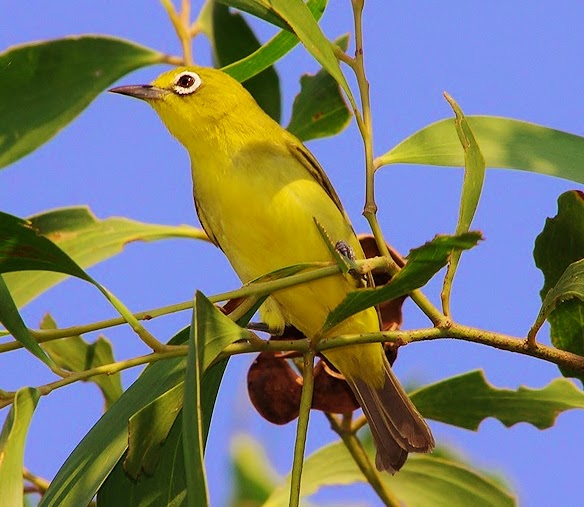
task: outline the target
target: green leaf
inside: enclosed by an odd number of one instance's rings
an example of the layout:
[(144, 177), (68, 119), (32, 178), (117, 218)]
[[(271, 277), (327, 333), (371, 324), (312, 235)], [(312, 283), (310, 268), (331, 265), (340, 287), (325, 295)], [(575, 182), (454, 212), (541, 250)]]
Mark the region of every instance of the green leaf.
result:
[(2, 274), (0, 272), (0, 321), (11, 335), (26, 349), (52, 369), (58, 368), (53, 360), (47, 356), (36, 340), (31, 335), (23, 320), (22, 319), (7, 287)]
[[(155, 467), (150, 475), (143, 474), (136, 480), (129, 478), (125, 470), (125, 461), (120, 460), (109, 475), (98, 493), (98, 504), (110, 507), (126, 507), (130, 505), (150, 505), (181, 506), (185, 504), (187, 491), (183, 448), (182, 419), (179, 413), (163, 442), (158, 446), (150, 446), (148, 459), (150, 464)], [(206, 441), (214, 404), (227, 362), (223, 360), (210, 368), (204, 374), (201, 387), (203, 408), (204, 437)], [(143, 420), (146, 427), (142, 429), (142, 434), (146, 433), (152, 421)], [(155, 409), (159, 412), (165, 409), (161, 406)], [(141, 445), (137, 438), (133, 445)], [(160, 436), (162, 436), (163, 428), (160, 428)], [(182, 381), (177, 385), (184, 386)], [(133, 451), (128, 448), (128, 454)]]
[(128, 427), (129, 439), (128, 451), (123, 463), (123, 469), (130, 475), (132, 479), (137, 480), (143, 472), (149, 476), (153, 476), (156, 470), (161, 453), (161, 449), (182, 408), (184, 392), (184, 382), (180, 382), (138, 411), (130, 418)]
[[(81, 336), (73, 336), (44, 343), (40, 346), (60, 368), (70, 371), (81, 371), (115, 362), (111, 343), (101, 335), (93, 344), (87, 343)], [(104, 397), (106, 411), (120, 397), (123, 391), (120, 373), (114, 373), (94, 376), (86, 380), (98, 385)], [(40, 329), (57, 329), (56, 321), (48, 314), (43, 317)]]
[(138, 332), (143, 340), (152, 342), (155, 340), (126, 306), (113, 294), (86, 273), (64, 252), (55, 244), (46, 237), (39, 234), (29, 221), (25, 221), (17, 217), (0, 212), (0, 274), (8, 272), (34, 270), (52, 271), (75, 276), (91, 283), (100, 291), (134, 330)]
[[(108, 506), (118, 505), (122, 506), (153, 502), (162, 505), (180, 505), (181, 498), (185, 499), (186, 483), (184, 468), (182, 434), (182, 417), (177, 417), (168, 436), (161, 447), (158, 456), (150, 441), (145, 444), (150, 447), (149, 463), (159, 462), (152, 476), (140, 476), (138, 482), (129, 479), (123, 469), (121, 459), (128, 446), (128, 422), (132, 416), (165, 393), (182, 383), (185, 378), (186, 357), (175, 357), (156, 362), (148, 366), (139, 378), (100, 419), (79, 444), (60, 469), (41, 502), (40, 506), (87, 505), (99, 489), (101, 501)], [(203, 435), (206, 440), (215, 401), (227, 360), (223, 360), (211, 366), (225, 346), (243, 331), (232, 322), (213, 308), (213, 312), (202, 309), (204, 327), (210, 334), (206, 335), (203, 365), (205, 371), (200, 388), (203, 419)], [(169, 342), (173, 345), (185, 344), (188, 339), (189, 327), (179, 333)], [(208, 300), (199, 299), (199, 305), (209, 305)], [(133, 451), (144, 456), (145, 451), (138, 448)], [(137, 428), (133, 426), (133, 431), (148, 431)], [(164, 406), (160, 406), (151, 410), (163, 410)]]
[[(562, 349), (569, 347), (571, 351), (584, 356), (584, 335), (580, 332), (584, 329), (582, 317), (584, 313), (584, 259), (569, 265), (554, 287), (549, 290), (544, 299), (539, 313), (535, 323), (528, 336), (533, 338), (546, 319), (555, 314), (551, 320), (554, 324), (554, 334), (562, 340)], [(567, 318), (570, 322), (566, 329), (558, 333), (557, 324), (561, 325)], [(571, 335), (572, 339), (566, 340), (566, 337)], [(554, 313), (559, 310), (559, 314)]]
[(233, 489), (232, 498), (229, 504), (233, 507), (251, 507), (263, 505), (277, 485), (280, 479), (269, 461), (264, 448), (256, 441), (246, 434), (239, 434), (234, 437), (231, 443), (232, 473), (232, 485)]
[(201, 292), (197, 291), (194, 302), (193, 317), (189, 342), (189, 352), (185, 377), (185, 399), (183, 409), (183, 439), (187, 485), (187, 504), (194, 507), (205, 506), (209, 504), (205, 473), (204, 458), (204, 425), (201, 399), (202, 395), (201, 379), (204, 372), (223, 350), (226, 346), (239, 340), (249, 337), (249, 331), (240, 327), (226, 316), (207, 299)]
[[(468, 116), (467, 119), (485, 158), (487, 167), (511, 168), (546, 174), (584, 183), (584, 137), (530, 123), (508, 118), (485, 116)], [(463, 167), (465, 162), (454, 127), (454, 119), (445, 119), (427, 126), (410, 136), (376, 160), (377, 166), (399, 163)]]
[[(584, 356), (584, 304), (581, 299), (571, 299), (559, 305), (550, 313), (545, 310), (548, 293), (552, 301), (560, 294), (556, 291), (549, 294), (552, 289), (560, 284), (559, 293), (573, 283), (568, 279), (572, 274), (580, 272), (578, 264), (565, 275), (569, 267), (584, 258), (584, 193), (577, 191), (567, 191), (558, 198), (558, 213), (555, 217), (547, 219), (544, 229), (535, 240), (534, 257), (536, 265), (544, 274), (544, 284), (540, 294), (544, 303), (539, 317), (530, 334), (537, 330), (543, 312), (549, 320), (552, 344), (560, 349), (569, 351)], [(584, 383), (584, 376), (579, 372), (561, 367), (562, 375), (580, 378)], [(562, 280), (563, 275), (569, 277)]]
[[(120, 217), (111, 217), (103, 220), (97, 219), (87, 206), (77, 206), (58, 209), (29, 217), (25, 225), (33, 229), (35, 235), (49, 239), (73, 259), (79, 266), (86, 268), (122, 252), (127, 244), (137, 241), (154, 241), (175, 238), (182, 238), (208, 240), (203, 230), (184, 225), (172, 226), (143, 223)], [(66, 275), (48, 271), (9, 272), (3, 276), (18, 307), (21, 307), (48, 289), (66, 278)], [(3, 230), (3, 219), (0, 223), (0, 230), (3, 236), (11, 231)]]
[(0, 168), (10, 164), (42, 145), (69, 123), (102, 91), (119, 78), (136, 69), (163, 61), (163, 54), (121, 39), (101, 36), (80, 36), (13, 46), (0, 55), (0, 97), (11, 98), (0, 102)]
[(452, 251), (463, 249), (469, 249), (475, 246), (482, 237), (479, 232), (470, 232), (457, 236), (437, 236), (431, 241), (420, 247), (413, 249), (408, 256), (406, 265), (385, 286), (378, 288), (357, 290), (349, 293), (343, 301), (330, 313), (324, 326), (324, 331), (329, 330), (348, 317), (377, 304), (405, 295), (426, 284), (439, 270), (445, 266)]
[(204, 298), (198, 290), (195, 299), (189, 341), (189, 349), (187, 359), (187, 366), (185, 374), (185, 392), (189, 394), (184, 400), (182, 415), (182, 430), (183, 447), (187, 492), (187, 505), (191, 507), (209, 507), (209, 498), (204, 459), (203, 426), (202, 420), (203, 416), (199, 401), (201, 397), (201, 383), (204, 355), (204, 343), (205, 339), (204, 328), (201, 324), (206, 308), (201, 310), (201, 302)]
[[(227, 6), (212, 1), (211, 5), (212, 13), (212, 23), (210, 33), (206, 34), (210, 39), (214, 54), (215, 65), (220, 68), (247, 57), (260, 47), (260, 43), (243, 17), (239, 14), (230, 13)], [(278, 75), (274, 67), (270, 66), (244, 82), (243, 85), (252, 95), (265, 112), (278, 122), (280, 121), (281, 108), (280, 84)]]
[[(465, 169), (459, 211), (459, 216), (455, 233), (457, 235), (468, 232), (473, 219), (481, 196), (486, 170), (484, 158), (466, 118), (458, 104), (449, 95), (445, 94), (446, 99), (452, 107), (455, 114), (455, 126), (464, 155), (464, 165)], [(443, 284), (442, 298), (445, 314), (450, 315), (450, 294), (453, 281), (462, 252), (460, 249), (452, 252)]]
[(301, 0), (268, 0), (270, 5), (279, 16), (287, 22), (306, 48), (312, 55), (322, 66), (338, 83), (345, 92), (351, 104), (356, 105), (353, 95), (346, 79), (341, 69), (339, 62), (334, 53), (332, 44), (325, 36), (321, 30), (317, 22), (311, 14), (306, 4)]
[(100, 488), (97, 495), (97, 505), (109, 507), (146, 506), (162, 506), (181, 507), (186, 504), (186, 485), (184, 469), (184, 458), (182, 440), (182, 429), (181, 418), (177, 417), (166, 438), (161, 444), (158, 451), (158, 464), (152, 476), (142, 475), (136, 480), (129, 478), (125, 471), (121, 459), (116, 465)]
[[(338, 84), (326, 70), (322, 69), (315, 75), (302, 75), (301, 80), (301, 90), (294, 100), (291, 119), (287, 129), (301, 140), (306, 141), (312, 139), (336, 135), (347, 127), (351, 119), (351, 113), (346, 104)], [(349, 36), (345, 35), (335, 41), (340, 48), (346, 51), (348, 44)]]
[(532, 389), (521, 386), (516, 390), (496, 388), (486, 381), (483, 370), (477, 370), (447, 379), (419, 389), (411, 394), (411, 398), (424, 417), (467, 429), (476, 431), (483, 420), (489, 417), (494, 417), (508, 427), (521, 422), (529, 423), (540, 429), (545, 429), (553, 426), (558, 415), (569, 409), (584, 409), (584, 393), (571, 382), (561, 378), (555, 379), (543, 389)]
[[(243, 82), (268, 68), (280, 59), (297, 45), (299, 41), (295, 34), (287, 30), (283, 30), (254, 52), (248, 56), (238, 61), (223, 68), (222, 70), (241, 82)], [(327, 4), (327, 0), (309, 0), (306, 4), (312, 14), (317, 21), (321, 18)]]
[[(140, 417), (131, 420), (130, 431), (135, 433), (135, 438), (130, 437), (130, 447), (126, 455), (130, 462), (119, 461), (99, 491), (98, 499), (105, 505), (124, 507), (128, 505), (182, 505), (186, 498), (187, 490), (183, 449), (183, 418), (177, 415), (173, 425), (169, 417), (165, 417), (164, 422), (156, 421), (157, 429), (150, 435), (153, 421), (147, 419), (147, 414), (163, 413), (176, 407), (178, 402), (174, 397), (183, 386), (184, 373), (174, 387), (177, 391), (171, 395), (161, 396), (153, 402)], [(228, 341), (236, 336), (235, 324), (225, 322), (226, 317), (209, 308), (208, 312), (204, 309), (205, 319), (209, 318), (208, 329), (215, 329), (220, 333), (209, 341), (209, 348), (205, 350), (203, 363), (206, 369), (202, 378), (200, 391), (201, 395), (203, 442), (205, 446), (216, 397), (228, 360), (223, 360), (209, 367)], [(140, 465), (148, 473), (140, 475), (137, 480), (130, 479), (124, 471), (126, 464), (130, 464), (129, 473), (134, 474)], [(183, 330), (170, 342), (174, 344), (185, 343), (187, 330)], [(199, 300), (199, 305), (205, 306), (208, 302), (202, 295), (203, 301)], [(141, 440), (140, 435), (146, 435), (146, 440)], [(240, 324), (244, 325), (248, 322), (241, 319)], [(156, 363), (146, 369), (156, 368)], [(138, 427), (142, 423), (146, 427)], [(170, 429), (168, 436), (164, 434)]]
[[(132, 384), (84, 437), (61, 467), (41, 501), (39, 505), (43, 507), (49, 506), (54, 507), (65, 505), (88, 505), (108, 475), (122, 456), (128, 445), (128, 421), (134, 414), (154, 400), (183, 381), (186, 361), (185, 357), (176, 357), (153, 363), (146, 368), (137, 381)], [(170, 343), (174, 345), (185, 344), (188, 338), (188, 327), (177, 334)]]
[[(472, 505), (476, 507), (495, 507), (515, 505), (514, 499), (508, 491), (468, 465), (450, 459), (438, 458), (431, 455), (412, 454), (403, 469), (393, 476), (383, 473), (382, 478), (388, 487), (397, 497), (401, 505), (420, 507), (432, 506), (465, 507)], [(324, 486), (352, 485), (357, 482), (365, 482), (365, 478), (343, 443), (339, 441), (320, 448), (305, 460), (301, 494), (307, 496), (316, 492)], [(273, 492), (263, 507), (283, 507), (288, 505), (289, 478)], [(374, 451), (372, 445), (365, 443), (364, 447), (372, 460)]]
[(74, 261), (48, 238), (40, 234), (30, 221), (26, 221), (17, 217), (0, 212), (0, 273), (35, 270), (52, 271), (75, 276), (91, 283), (95, 283)]
[(24, 450), (28, 428), (40, 396), (38, 390), (31, 388), (22, 388), (17, 391), (11, 408), (5, 421), (0, 434), (0, 478), (1, 504), (8, 506), (23, 506), (23, 479), (22, 474), (24, 463)]
[(266, 21), (274, 25), (287, 30), (291, 30), (290, 26), (287, 23), (270, 5), (270, 1), (256, 0), (217, 0), (219, 3), (236, 8)]
[(406, 466), (397, 474), (391, 477), (384, 473), (383, 480), (389, 486), (407, 507), (425, 507), (429, 505), (448, 507), (499, 507), (507, 506), (511, 507), (517, 505), (517, 501), (514, 495), (505, 487), (471, 466), (450, 460), (426, 455), (411, 455)]

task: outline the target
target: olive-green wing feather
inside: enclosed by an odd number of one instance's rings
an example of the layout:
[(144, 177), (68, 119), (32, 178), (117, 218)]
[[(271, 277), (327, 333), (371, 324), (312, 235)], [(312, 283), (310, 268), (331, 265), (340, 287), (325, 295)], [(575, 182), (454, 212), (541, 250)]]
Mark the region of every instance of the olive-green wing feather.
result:
[(287, 145), (290, 152), (308, 171), (313, 178), (319, 183), (348, 221), (350, 223), (339, 198), (327, 175), (316, 159), (308, 149), (303, 144), (298, 141), (294, 142), (288, 142)]

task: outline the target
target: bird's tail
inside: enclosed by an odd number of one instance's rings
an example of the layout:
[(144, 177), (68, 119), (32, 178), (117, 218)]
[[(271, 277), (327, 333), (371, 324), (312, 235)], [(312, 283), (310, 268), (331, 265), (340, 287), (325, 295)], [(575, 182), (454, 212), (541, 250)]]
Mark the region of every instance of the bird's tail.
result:
[(384, 385), (380, 388), (372, 387), (362, 380), (358, 379), (347, 379), (369, 423), (377, 451), (376, 458), (376, 466), (378, 470), (393, 473), (397, 472), (404, 464), (409, 452), (419, 452), (424, 453), (431, 452), (434, 447), (434, 439), (428, 426), (403, 389), (393, 373), (388, 362), (384, 356)]

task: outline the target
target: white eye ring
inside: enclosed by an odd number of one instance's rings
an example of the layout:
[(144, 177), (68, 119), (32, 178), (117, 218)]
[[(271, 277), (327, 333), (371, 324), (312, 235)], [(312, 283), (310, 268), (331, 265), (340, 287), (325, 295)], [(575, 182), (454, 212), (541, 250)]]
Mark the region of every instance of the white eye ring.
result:
[(177, 94), (182, 95), (186, 95), (190, 94), (194, 92), (199, 88), (202, 83), (202, 81), (198, 74), (194, 72), (190, 71), (185, 71), (178, 75), (174, 80), (173, 89)]

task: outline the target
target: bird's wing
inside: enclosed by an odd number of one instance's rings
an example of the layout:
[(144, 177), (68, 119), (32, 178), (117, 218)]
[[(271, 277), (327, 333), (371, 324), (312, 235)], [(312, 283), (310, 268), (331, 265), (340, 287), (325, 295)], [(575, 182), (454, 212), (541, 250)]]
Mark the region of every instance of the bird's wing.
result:
[(304, 145), (299, 142), (294, 143), (290, 142), (287, 145), (290, 152), (307, 170), (314, 179), (318, 182), (348, 221), (349, 221), (341, 202), (335, 190), (322, 167), (312, 154)]

